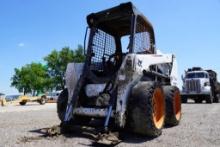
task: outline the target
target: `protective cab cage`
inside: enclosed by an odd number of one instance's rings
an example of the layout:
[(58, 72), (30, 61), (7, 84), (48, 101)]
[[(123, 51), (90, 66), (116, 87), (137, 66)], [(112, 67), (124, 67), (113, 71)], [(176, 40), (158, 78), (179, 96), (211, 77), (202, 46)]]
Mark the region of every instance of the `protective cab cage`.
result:
[(113, 8), (102, 11), (97, 13), (93, 13), (87, 16), (87, 22), (90, 29), (90, 33), (87, 52), (87, 60), (89, 68), (95, 75), (100, 77), (103, 76), (108, 76), (113, 74), (117, 71), (120, 66), (122, 62), (123, 56), (122, 46), (123, 42), (122, 42), (121, 38), (125, 36), (129, 36), (128, 53), (135, 53), (142, 54), (140, 53), (155, 54), (155, 41), (153, 28), (149, 21), (133, 6), (131, 2), (128, 3), (125, 3)]
[[(97, 13), (93, 13), (87, 16), (87, 22), (90, 29), (90, 32), (87, 50), (86, 59), (83, 70), (82, 74), (74, 91), (73, 97), (80, 97), (79, 101), (80, 105), (89, 107), (98, 105), (92, 100), (86, 96), (85, 89), (81, 88), (88, 84), (106, 84), (104, 90), (103, 88), (103, 93), (108, 93), (116, 99), (117, 92), (117, 83), (116, 79), (117, 73), (122, 63), (124, 57), (128, 53), (143, 54), (156, 54), (155, 45), (155, 41), (153, 28), (149, 21), (130, 3), (119, 4), (121, 5)], [(158, 80), (162, 79), (166, 83), (170, 83), (170, 78), (163, 73), (162, 70), (160, 72), (160, 65), (151, 65), (150, 68), (153, 71), (149, 72), (143, 71), (144, 75), (152, 78), (152, 80)], [(127, 53), (123, 53), (122, 48), (122, 42), (121, 38), (125, 36), (129, 37), (128, 49)], [(170, 63), (162, 65), (169, 68), (171, 67)], [(110, 103), (115, 101), (114, 99)], [(76, 101), (76, 98), (73, 100)]]

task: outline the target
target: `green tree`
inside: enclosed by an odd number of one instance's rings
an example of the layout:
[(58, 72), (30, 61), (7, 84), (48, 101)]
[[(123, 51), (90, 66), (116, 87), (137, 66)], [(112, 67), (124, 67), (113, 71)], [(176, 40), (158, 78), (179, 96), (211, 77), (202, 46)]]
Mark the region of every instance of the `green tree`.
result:
[(75, 49), (74, 54), (73, 62), (79, 63), (85, 61), (85, 57), (83, 47), (82, 45), (78, 45), (78, 47), (79, 48)]
[(60, 51), (53, 50), (49, 55), (44, 58), (45, 62), (46, 61), (48, 69), (48, 72), (50, 76), (52, 82), (53, 83), (49, 84), (57, 90), (64, 89), (64, 84), (65, 86), (64, 79), (66, 68), (68, 63), (73, 62), (83, 62), (85, 59), (85, 57), (83, 53), (83, 47), (80, 45), (78, 45), (78, 48), (73, 51), (69, 47), (65, 47)]
[(15, 68), (15, 73), (11, 79), (12, 83), (11, 82), (11, 86), (15, 87), (20, 92), (24, 92), (24, 94), (32, 92), (33, 95), (37, 94), (38, 92), (42, 92), (48, 89), (51, 81), (50, 80), (48, 75), (46, 66), (44, 66), (40, 63), (30, 63), (32, 64), (28, 64), (22, 67), (20, 68), (22, 69)]

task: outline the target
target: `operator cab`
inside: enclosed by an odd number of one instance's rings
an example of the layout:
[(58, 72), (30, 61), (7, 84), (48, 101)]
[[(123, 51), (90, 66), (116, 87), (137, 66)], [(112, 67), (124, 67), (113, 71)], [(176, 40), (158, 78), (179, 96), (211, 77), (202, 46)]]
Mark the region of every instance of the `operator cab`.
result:
[(90, 74), (92, 78), (97, 78), (102, 79), (104, 76), (105, 78), (103, 79), (110, 78), (116, 74), (120, 67), (122, 63), (124, 56), (129, 53), (147, 54), (151, 54), (155, 53), (155, 42), (153, 28), (149, 21), (140, 13), (136, 9), (133, 5), (129, 2), (110, 9), (105, 10), (97, 13), (93, 13), (87, 16), (87, 21), (90, 31), (89, 40), (87, 50), (87, 62), (89, 62), (88, 66), (90, 70)]

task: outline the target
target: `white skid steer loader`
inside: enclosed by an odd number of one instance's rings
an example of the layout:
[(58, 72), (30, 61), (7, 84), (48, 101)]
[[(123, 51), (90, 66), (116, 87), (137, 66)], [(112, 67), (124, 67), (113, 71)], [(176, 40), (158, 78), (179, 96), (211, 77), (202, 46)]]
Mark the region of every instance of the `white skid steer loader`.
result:
[[(66, 72), (66, 89), (62, 91), (58, 99), (57, 106), (57, 111), (62, 125), (73, 124), (71, 125), (84, 123), (88, 125), (91, 120), (98, 118), (103, 120), (103, 129), (108, 130), (111, 122), (116, 128), (127, 128), (132, 132), (143, 135), (156, 137), (161, 134), (164, 124), (172, 126), (179, 124), (181, 117), (181, 101), (180, 92), (177, 86), (177, 65), (175, 56), (171, 54), (158, 54), (155, 47), (154, 29), (148, 20), (129, 2), (97, 13), (93, 13), (87, 16), (89, 34), (87, 46), (86, 55), (86, 59), (84, 63), (69, 63)], [(124, 36), (128, 38), (127, 44), (127, 48), (121, 47), (127, 42), (123, 40)]]

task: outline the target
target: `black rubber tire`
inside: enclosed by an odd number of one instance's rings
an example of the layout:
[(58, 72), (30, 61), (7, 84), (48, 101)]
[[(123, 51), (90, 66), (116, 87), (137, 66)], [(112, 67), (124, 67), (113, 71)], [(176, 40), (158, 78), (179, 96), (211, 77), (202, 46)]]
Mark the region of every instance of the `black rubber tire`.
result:
[(182, 97), (181, 99), (182, 103), (187, 103), (187, 99), (188, 100), (186, 97)]
[(202, 103), (202, 100), (200, 99), (195, 99), (195, 103)]
[[(128, 117), (127, 122), (129, 130), (140, 135), (155, 137), (159, 136), (161, 134), (165, 119), (165, 100), (162, 87), (158, 84), (154, 82), (140, 82), (132, 89), (132, 93), (130, 99), (129, 97), (128, 112)], [(164, 105), (163, 109), (164, 115), (162, 123), (162, 125), (160, 128), (156, 127), (156, 126), (153, 120), (153, 95), (156, 88), (157, 88), (161, 89), (163, 96), (163, 105)]]
[(212, 96), (208, 96), (207, 98), (206, 96), (206, 103), (211, 104), (213, 103), (213, 99)]
[(21, 105), (26, 105), (27, 102), (25, 101), (23, 101), (18, 103)]
[(220, 99), (220, 95), (218, 94), (216, 94), (213, 100), (214, 103), (219, 103)]
[[(163, 90), (165, 95), (166, 109), (165, 125), (168, 126), (175, 126), (179, 124), (181, 119), (181, 98), (179, 89), (175, 86), (163, 86)], [(174, 100), (175, 102), (175, 94), (179, 95), (178, 96), (176, 99), (177, 101), (175, 104)], [(175, 110), (175, 108), (177, 109), (179, 110)], [(177, 107), (179, 108), (176, 108)]]
[[(57, 113), (59, 118), (61, 122), (64, 122), (64, 119), (67, 105), (68, 99), (68, 90), (66, 89), (64, 89), (60, 94), (58, 97), (57, 102)], [(81, 124), (85, 125), (88, 124), (91, 119), (91, 118), (85, 116), (81, 116), (75, 115), (74, 118), (75, 119), (70, 121), (72, 125), (73, 124)]]
[(41, 96), (41, 99), (39, 100), (39, 104), (44, 105), (46, 102), (46, 96)]
[(66, 89), (64, 89), (60, 94), (58, 97), (57, 102), (57, 113), (58, 117), (62, 123), (64, 121), (64, 117), (66, 109), (68, 98), (68, 90)]

